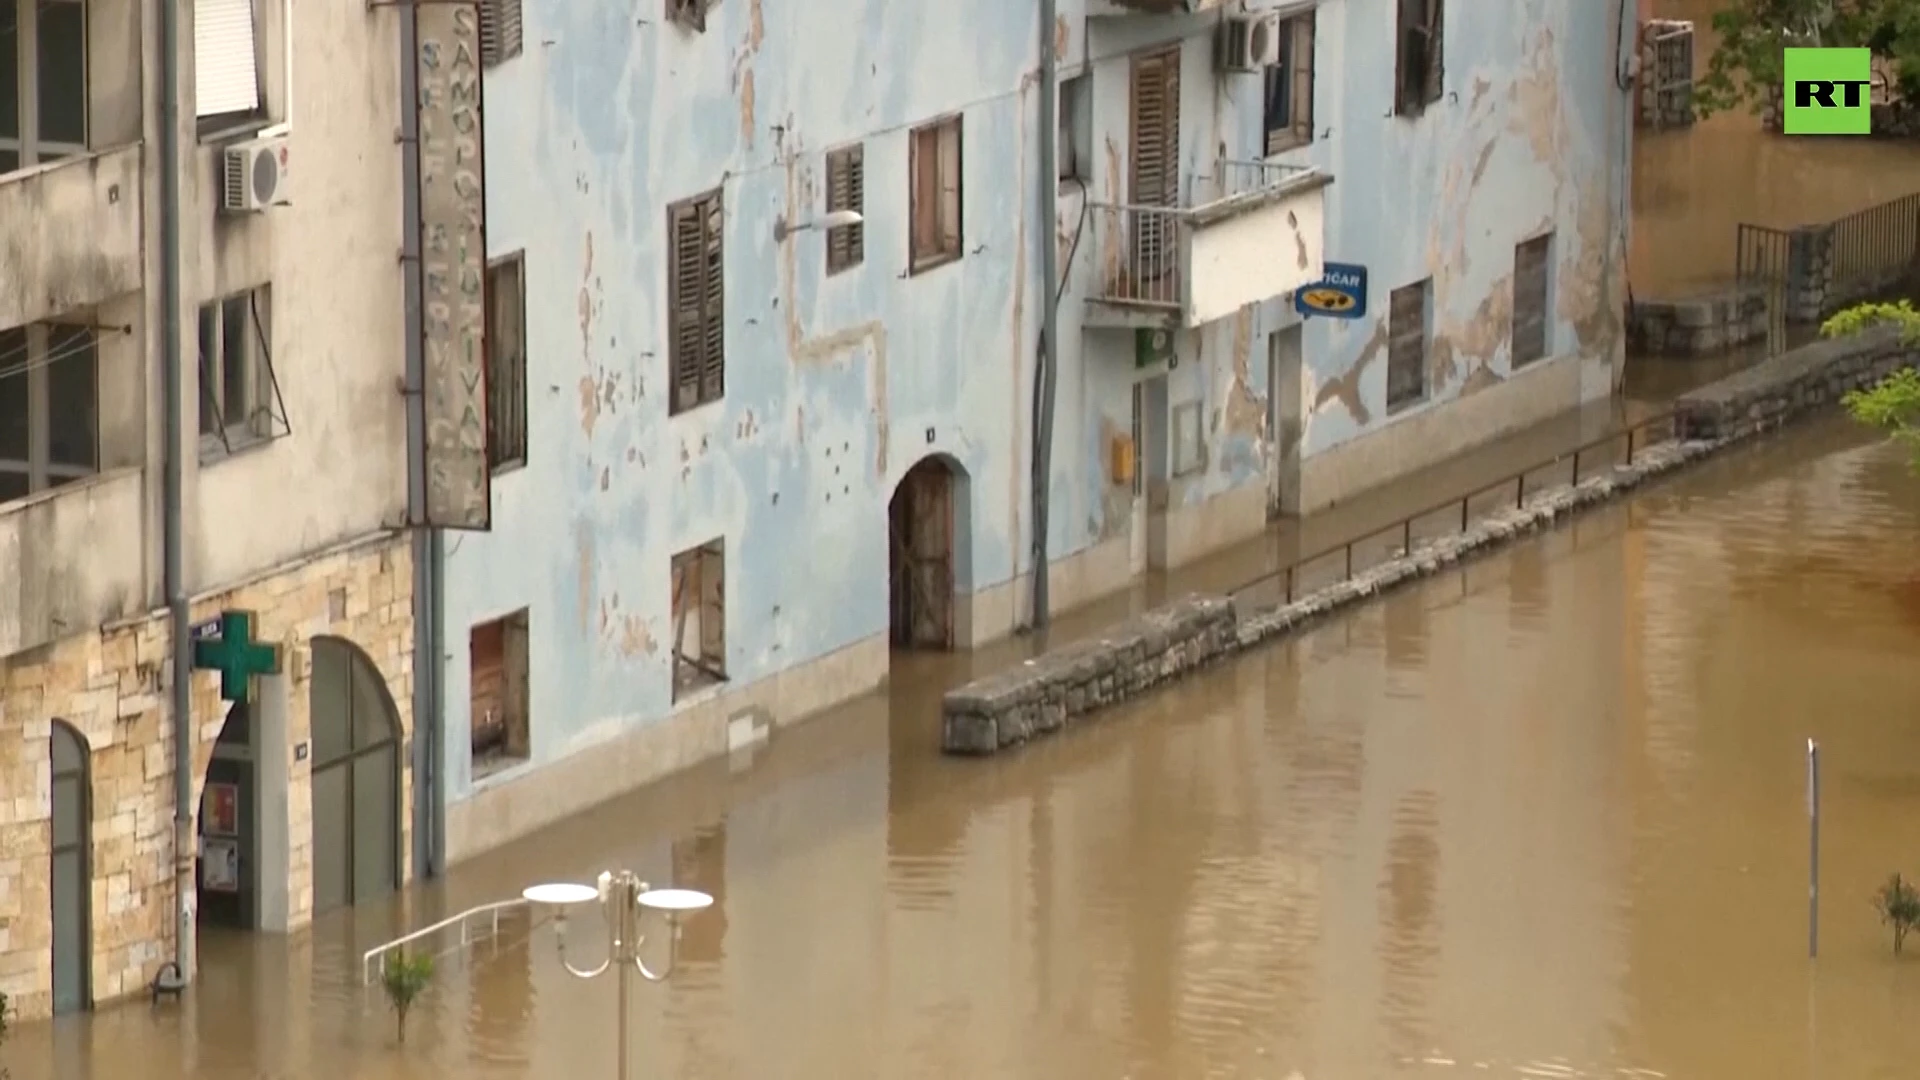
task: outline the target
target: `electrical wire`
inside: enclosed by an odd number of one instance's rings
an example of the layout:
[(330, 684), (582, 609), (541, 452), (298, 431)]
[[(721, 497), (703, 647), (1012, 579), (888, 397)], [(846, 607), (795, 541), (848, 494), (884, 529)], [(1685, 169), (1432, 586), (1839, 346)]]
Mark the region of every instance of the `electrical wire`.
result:
[[(39, 357), (0, 368), (0, 380), (25, 375), (32, 371), (49, 367), (53, 364), (82, 354), (96, 351), (98, 344), (97, 336), (89, 335), (60, 349), (49, 351)], [(29, 350), (22, 348), (11, 351), (7, 356), (19, 356)]]

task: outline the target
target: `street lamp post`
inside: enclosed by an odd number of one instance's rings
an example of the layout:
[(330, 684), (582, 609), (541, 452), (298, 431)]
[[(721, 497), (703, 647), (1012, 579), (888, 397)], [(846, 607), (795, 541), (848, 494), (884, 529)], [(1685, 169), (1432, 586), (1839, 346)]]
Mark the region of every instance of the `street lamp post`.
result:
[[(558, 955), (569, 974), (588, 980), (613, 971), (616, 980), (618, 1004), (617, 1044), (618, 1080), (630, 1080), (629, 1033), (631, 977), (636, 972), (649, 982), (662, 982), (671, 976), (675, 965), (681, 917), (710, 907), (714, 899), (706, 893), (684, 889), (653, 889), (628, 869), (616, 873), (602, 872), (595, 887), (571, 882), (529, 886), (521, 895), (531, 904), (555, 907), (554, 926)], [(607, 932), (606, 958), (596, 967), (581, 969), (566, 958), (568, 908), (598, 901)], [(639, 952), (646, 939), (640, 920), (646, 910), (665, 916), (668, 938), (666, 965), (657, 972), (647, 966)]]

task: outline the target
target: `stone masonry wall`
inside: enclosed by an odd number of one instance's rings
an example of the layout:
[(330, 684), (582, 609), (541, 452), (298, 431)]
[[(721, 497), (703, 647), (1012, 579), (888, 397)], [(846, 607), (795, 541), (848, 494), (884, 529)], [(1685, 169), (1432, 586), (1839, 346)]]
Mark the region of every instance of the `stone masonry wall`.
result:
[[(0, 660), (0, 986), (25, 1020), (47, 1015), (51, 1000), (50, 795), (50, 722), (58, 717), (82, 733), (90, 749), (92, 993), (97, 1003), (142, 991), (172, 952), (174, 908), (172, 818), (174, 808), (172, 728), (165, 701), (172, 674), (165, 613), (157, 612)], [(257, 638), (282, 645), (286, 689), (289, 785), (289, 910), (293, 927), (309, 922), (312, 914), (310, 761), (293, 761), (292, 744), (309, 740), (308, 685), (311, 639), (319, 634), (344, 638), (358, 644), (385, 676), (404, 733), (411, 733), (411, 567), (407, 543), (383, 536), (319, 555), (271, 575), (195, 600), (191, 616), (197, 622), (234, 608), (255, 612)], [(198, 673), (191, 688), (195, 726), (195, 806), (225, 713), (215, 673)], [(407, 827), (410, 775), (403, 770), (401, 821)]]
[(1719, 354), (1740, 345), (1763, 338), (1767, 331), (1767, 302), (1764, 290), (1759, 286), (1733, 287), (1711, 294), (1677, 300), (1635, 299), (1629, 308), (1627, 322), (1629, 349), (1636, 354), (1685, 357)]
[(1263, 604), (1229, 596), (1194, 595), (1115, 626), (1097, 638), (1081, 641), (948, 692), (942, 706), (943, 751), (958, 755), (990, 755), (1050, 733), (1248, 649), (1299, 630), (1350, 605), (1496, 549), (1590, 507), (1611, 501), (1641, 484), (1836, 401), (1847, 390), (1873, 382), (1897, 368), (1920, 363), (1920, 357), (1885, 330), (1843, 341), (1823, 342), (1790, 352), (1683, 397), (1676, 407), (1676, 439), (1636, 452), (1631, 462), (1580, 482), (1541, 490), (1523, 506), (1482, 518), (1460, 533), (1415, 544), (1412, 551), (1364, 570), (1347, 581), (1284, 604)]

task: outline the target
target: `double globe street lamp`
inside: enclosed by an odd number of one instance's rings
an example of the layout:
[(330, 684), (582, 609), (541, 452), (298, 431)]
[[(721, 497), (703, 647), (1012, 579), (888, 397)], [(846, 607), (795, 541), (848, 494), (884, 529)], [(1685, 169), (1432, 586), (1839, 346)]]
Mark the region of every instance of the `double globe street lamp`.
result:
[[(712, 906), (714, 897), (699, 891), (674, 888), (653, 889), (630, 870), (601, 873), (596, 884), (558, 883), (534, 885), (523, 890), (522, 896), (529, 904), (554, 908), (554, 932), (559, 957), (566, 970), (575, 977), (591, 980), (612, 970), (616, 979), (618, 1003), (618, 1080), (630, 1080), (629, 1033), (631, 978), (636, 973), (649, 982), (664, 982), (674, 971), (682, 918)], [(606, 956), (597, 967), (580, 968), (567, 958), (568, 910), (589, 903), (598, 903), (606, 931)], [(656, 972), (646, 964), (640, 952), (647, 939), (642, 927), (642, 916), (650, 912), (664, 917), (667, 935), (666, 964)]]

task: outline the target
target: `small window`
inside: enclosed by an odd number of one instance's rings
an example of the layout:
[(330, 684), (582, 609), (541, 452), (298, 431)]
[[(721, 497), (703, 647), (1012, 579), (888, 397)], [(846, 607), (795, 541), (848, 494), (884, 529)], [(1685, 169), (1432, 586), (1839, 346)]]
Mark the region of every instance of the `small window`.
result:
[(1313, 138), (1315, 15), (1309, 12), (1285, 20), (1281, 23), (1279, 61), (1266, 69), (1263, 117), (1264, 153), (1270, 156), (1310, 143)]
[(201, 120), (238, 118), (260, 112), (261, 98), (257, 23), (253, 0), (193, 0), (193, 61), (196, 117)]
[(1397, 50), (1395, 112), (1404, 116), (1417, 116), (1442, 96), (1444, 77), (1444, 0), (1398, 0)]
[(669, 270), (669, 300), (671, 327), (669, 358), (671, 393), (669, 412), (674, 415), (723, 399), (725, 386), (724, 279), (724, 222), (722, 194), (719, 189), (669, 206), (668, 212), (672, 248)]
[(1091, 77), (1085, 73), (1060, 81), (1058, 102), (1059, 116), (1059, 132), (1057, 156), (1057, 177), (1061, 180), (1087, 181), (1092, 161), (1091, 138), (1092, 124)]
[(503, 617), (472, 626), (469, 637), (470, 687), (470, 749), (473, 775), (477, 777), (530, 757), (529, 716), (529, 613), (523, 609)]
[(665, 0), (666, 19), (690, 30), (703, 33), (707, 27), (707, 16), (715, 0)]
[(725, 541), (717, 539), (673, 556), (671, 563), (673, 637), (673, 696), (676, 701), (701, 688), (726, 681)]
[(20, 498), (94, 474), (99, 469), (98, 342), (93, 328), (86, 326), (42, 323), (0, 331), (0, 503)]
[(521, 55), (523, 50), (522, 0), (479, 0), (479, 34), (482, 67), (490, 69)]
[(489, 465), (496, 473), (526, 464), (527, 454), (527, 370), (525, 322), (525, 253), (515, 253), (489, 265), (485, 286), (487, 324), (485, 337), (488, 452)]
[(1427, 394), (1428, 311), (1431, 283), (1429, 279), (1393, 290), (1390, 297), (1386, 403), (1389, 414), (1424, 400)]
[[(864, 212), (864, 162), (862, 145), (853, 145), (828, 152), (826, 156), (827, 188), (827, 212), (847, 211)], [(835, 274), (861, 264), (864, 259), (864, 231), (861, 223), (829, 228), (826, 237), (827, 274)]]
[(914, 273), (922, 272), (958, 259), (962, 251), (962, 121), (957, 115), (919, 127), (911, 133), (909, 171), (911, 186), (910, 270)]
[(1549, 233), (1518, 244), (1515, 250), (1512, 324), (1510, 333), (1511, 367), (1516, 370), (1550, 355), (1550, 270), (1553, 233)]
[(271, 355), (272, 333), (272, 285), (261, 285), (201, 305), (198, 317), (199, 370), (201, 385), (198, 406), (203, 455), (228, 453), (288, 433)]

